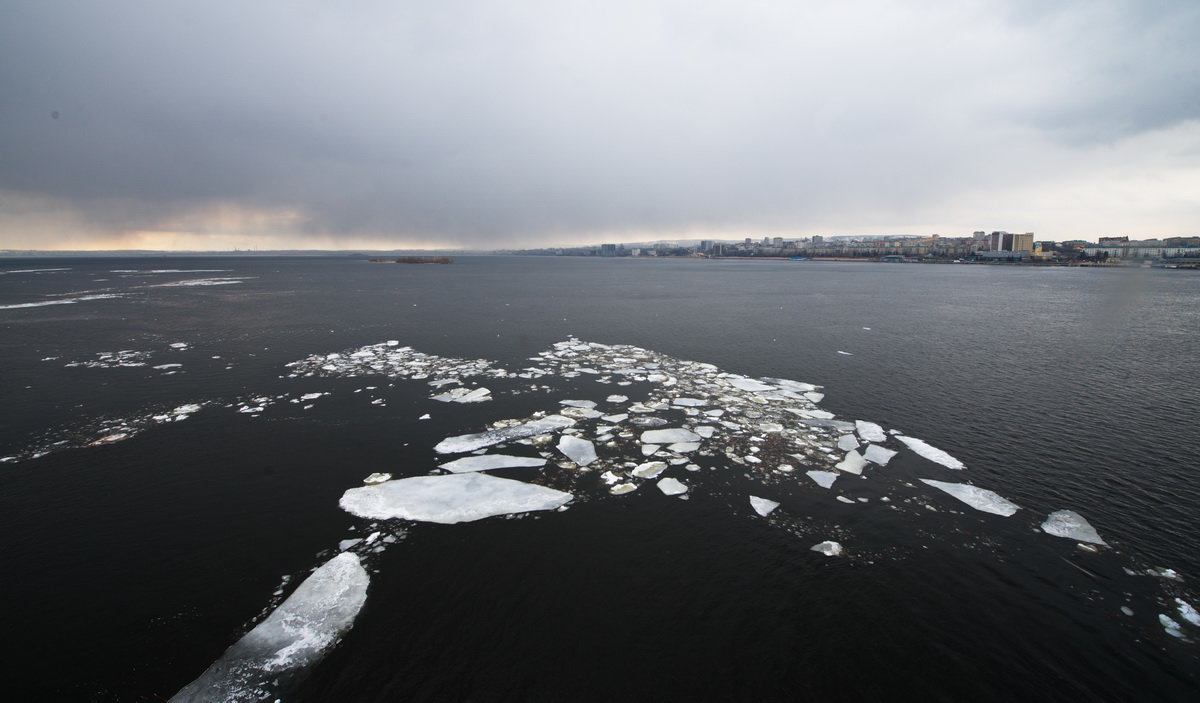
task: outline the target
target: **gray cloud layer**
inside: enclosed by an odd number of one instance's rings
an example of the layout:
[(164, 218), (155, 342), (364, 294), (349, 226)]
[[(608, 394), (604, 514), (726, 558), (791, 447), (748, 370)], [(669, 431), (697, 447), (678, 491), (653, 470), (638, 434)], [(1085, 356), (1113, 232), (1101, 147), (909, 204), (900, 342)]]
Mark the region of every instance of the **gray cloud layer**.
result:
[[(954, 223), (955, 201), (987, 202), (979, 216), (1012, 217), (1023, 211), (1003, 195), (1035, 183), (1051, 189), (1116, 168), (1143, 168), (1177, 184), (1200, 170), (1193, 131), (1200, 114), (1200, 4), (1192, 1), (733, 3), (653, 2), (166, 2), (71, 3), (42, 0), (0, 8), (0, 180), (14, 228), (46, 209), (68, 209), (95, 231), (168, 228), (222, 208), (239, 212), (231, 228), (261, 212), (265, 221), (294, 234), (366, 235), (492, 246), (600, 233), (832, 228)], [(1191, 134), (1121, 151), (1121, 145), (1172, 129)], [(1083, 217), (1087, 198), (1069, 199)], [(27, 219), (10, 214), (17, 206), (31, 209)]]

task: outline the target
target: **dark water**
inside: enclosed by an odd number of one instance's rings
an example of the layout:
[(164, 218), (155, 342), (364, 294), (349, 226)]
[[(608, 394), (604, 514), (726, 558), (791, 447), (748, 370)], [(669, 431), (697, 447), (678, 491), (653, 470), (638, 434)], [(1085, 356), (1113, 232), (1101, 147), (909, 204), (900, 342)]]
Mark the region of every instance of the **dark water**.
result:
[[(436, 355), (489, 359), (512, 368), (570, 334), (595, 342), (631, 344), (747, 375), (789, 378), (824, 385), (826, 410), (902, 430), (949, 451), (970, 466), (966, 478), (1029, 509), (1007, 520), (981, 514), (912, 516), (855, 505), (815, 505), (807, 486), (775, 499), (841, 524), (870, 546), (871, 559), (825, 559), (794, 534), (747, 517), (738, 485), (699, 486), (686, 503), (647, 490), (530, 519), (419, 526), (373, 562), (370, 597), (353, 631), (288, 699), (297, 701), (490, 700), (858, 700), (919, 696), (932, 700), (1195, 700), (1200, 694), (1200, 645), (1167, 636), (1155, 619), (1200, 576), (1197, 412), (1200, 401), (1200, 276), (1180, 271), (710, 261), (465, 258), (450, 266), (391, 266), (350, 259), (218, 259), (3, 261), (0, 271), (65, 267), (70, 271), (0, 274), (0, 306), (44, 301), (60, 293), (125, 294), (67, 305), (0, 309), (0, 455), (22, 458), (0, 466), (0, 540), (9, 647), (2, 686), (22, 700), (165, 700), (207, 667), (272, 603), (285, 575), (294, 584), (363, 526), (336, 506), (339, 495), (373, 471), (419, 476), (435, 466), (434, 442), (546, 406), (546, 399), (528, 396), (450, 409), (413, 381), (282, 377), (288, 361), (392, 339)], [(1088, 556), (1066, 541), (1031, 537), (1036, 516), (1064, 507), (1085, 514), (1115, 549)], [(158, 425), (110, 446), (78, 447), (114, 423), (208, 400), (215, 403), (183, 422)], [(286, 406), (253, 418), (220, 405), (256, 395), (333, 391), (308, 411)], [(65, 366), (116, 349), (153, 352), (145, 367)], [(152, 286), (207, 276), (250, 278), (209, 288)], [(1174, 585), (1120, 569), (1176, 568), (1186, 580)], [(228, 269), (212, 273), (120, 274), (119, 269)], [(921, 459), (903, 457), (894, 471), (919, 476)], [(176, 374), (151, 366), (182, 363)]]

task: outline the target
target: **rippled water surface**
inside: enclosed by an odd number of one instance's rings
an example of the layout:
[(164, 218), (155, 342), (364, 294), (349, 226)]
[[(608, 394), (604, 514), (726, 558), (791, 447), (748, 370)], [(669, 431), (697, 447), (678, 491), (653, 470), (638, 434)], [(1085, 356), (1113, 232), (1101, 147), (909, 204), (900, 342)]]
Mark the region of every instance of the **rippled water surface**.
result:
[[(792, 379), (822, 386), (821, 409), (919, 437), (961, 459), (969, 469), (955, 473), (906, 451), (865, 479), (844, 475), (833, 491), (710, 455), (699, 472), (671, 471), (689, 484), (688, 501), (665, 496), (650, 483), (627, 495), (590, 499), (586, 485), (569, 510), (451, 525), (391, 523), (397, 542), (369, 557), (370, 595), (353, 629), (323, 661), (283, 692), (294, 701), (505, 700), (860, 700), (918, 696), (932, 700), (1196, 700), (1200, 695), (1200, 629), (1181, 621), (1174, 598), (1200, 605), (1193, 582), (1199, 577), (1200, 276), (1184, 271), (725, 261), (466, 257), (449, 266), (389, 266), (348, 257), (311, 259), (211, 258), (0, 261), (0, 492), (0, 537), (10, 645), (3, 686), (23, 700), (165, 700), (193, 680), (344, 541), (376, 528), (338, 508), (338, 498), (372, 472), (424, 476), (444, 460), (432, 447), (447, 436), (479, 431), (492, 421), (557, 410), (560, 398), (644, 397), (646, 383), (620, 388), (583, 375), (535, 382), (513, 377), (486, 382), (494, 399), (476, 404), (438, 403), (423, 380), (319, 374), (289, 378), (289, 362), (391, 340), (443, 358), (484, 359), (514, 371), (565, 338), (633, 347), (747, 376)], [(1023, 508), (1009, 519), (975, 511), (915, 481), (920, 478), (969, 482), (996, 492)], [(1047, 514), (1062, 508), (1084, 514), (1111, 546), (1093, 554), (1035, 529)], [(248, 413), (256, 398), (329, 394)], [(782, 503), (769, 520), (750, 511), (748, 494)], [(809, 547), (836, 535), (846, 555), (826, 558)], [(1183, 581), (1143, 575), (1151, 568), (1174, 568)], [(1182, 623), (1182, 639), (1163, 629), (1160, 613)], [(509, 469), (505, 477), (543, 481), (534, 470)]]

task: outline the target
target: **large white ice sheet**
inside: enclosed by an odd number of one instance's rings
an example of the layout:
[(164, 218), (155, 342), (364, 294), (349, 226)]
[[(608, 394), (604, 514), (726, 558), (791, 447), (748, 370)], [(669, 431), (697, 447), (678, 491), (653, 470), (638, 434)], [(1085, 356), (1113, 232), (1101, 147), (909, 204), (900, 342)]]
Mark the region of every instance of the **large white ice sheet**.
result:
[(344, 493), (338, 504), (345, 510), (357, 516), (372, 519), (398, 518), (447, 524), (472, 521), (492, 516), (554, 509), (571, 500), (572, 494), (541, 486), (479, 473), (460, 473), (399, 479), (376, 485), (351, 488)]
[(699, 442), (702, 438), (697, 434), (689, 430), (678, 428), (670, 429), (649, 430), (642, 433), (641, 438), (641, 442), (649, 444), (662, 444), (685, 443)]
[(171, 699), (171, 703), (219, 703), (272, 700), (272, 684), (316, 663), (352, 625), (366, 598), (369, 577), (354, 553), (342, 552), (327, 562), (301, 583), (294, 593), (263, 621), (233, 645), (197, 679), (183, 688)]
[(901, 441), (917, 454), (929, 460), (951, 469), (964, 469), (965, 465), (961, 461), (942, 450), (932, 446), (922, 440), (898, 434), (896, 438)]
[(992, 491), (967, 484), (944, 482), (927, 479), (918, 479), (924, 483), (943, 491), (972, 507), (978, 510), (1006, 517), (1013, 515), (1020, 507), (1010, 502)]
[(550, 415), (543, 418), (513, 426), (472, 434), (450, 437), (443, 440), (433, 448), (439, 453), (463, 453), (505, 442), (546, 433), (573, 426), (576, 420), (559, 415)]
[(439, 465), (439, 467), (455, 473), (461, 473), (494, 469), (518, 467), (539, 467), (545, 465), (546, 460), (542, 458), (525, 457), (499, 454), (486, 454), (482, 455), (465, 457)]

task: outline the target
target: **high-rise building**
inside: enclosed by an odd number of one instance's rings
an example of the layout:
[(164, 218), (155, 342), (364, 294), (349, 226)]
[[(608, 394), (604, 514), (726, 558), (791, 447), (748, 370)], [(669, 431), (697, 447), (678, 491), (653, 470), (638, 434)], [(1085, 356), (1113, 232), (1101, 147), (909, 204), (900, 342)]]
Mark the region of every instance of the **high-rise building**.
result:
[(698, 247), (698, 250), (703, 252), (710, 251), (713, 247), (713, 240), (701, 240)]
[(1034, 233), (1015, 234), (1004, 231), (995, 231), (986, 236), (985, 242), (987, 251), (997, 252), (1004, 251), (1018, 252), (1023, 251), (1032, 252)]

